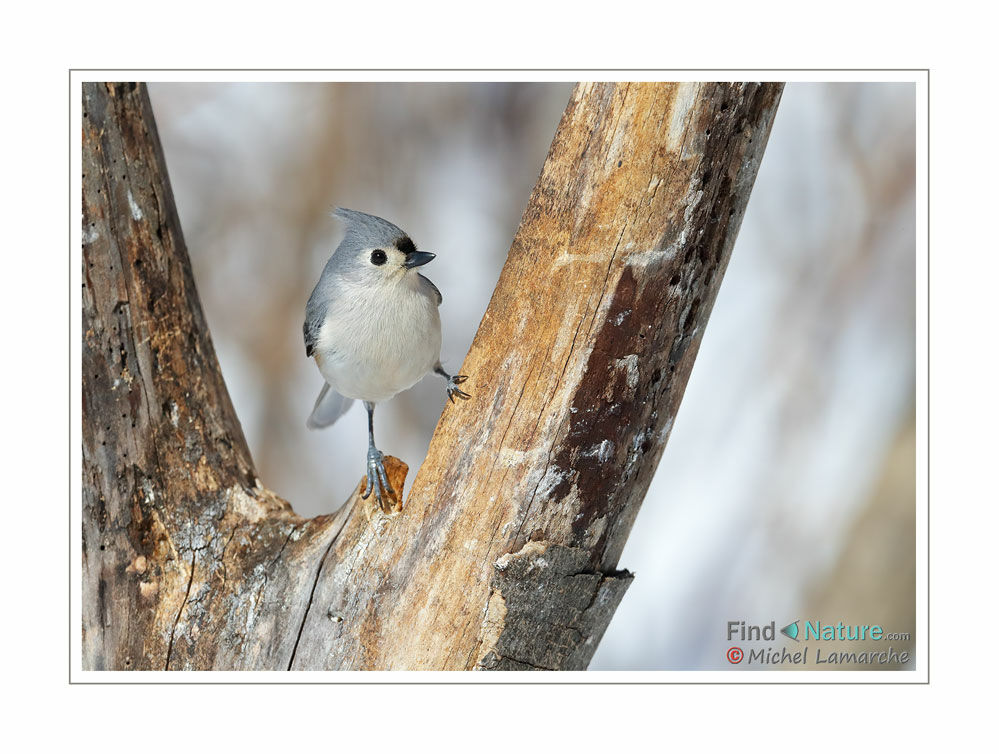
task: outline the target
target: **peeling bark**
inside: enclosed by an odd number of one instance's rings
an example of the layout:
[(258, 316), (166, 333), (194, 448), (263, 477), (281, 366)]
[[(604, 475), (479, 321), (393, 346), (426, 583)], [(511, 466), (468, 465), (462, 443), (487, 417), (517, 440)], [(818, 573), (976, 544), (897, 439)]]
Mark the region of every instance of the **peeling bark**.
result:
[[(617, 570), (617, 561), (667, 440), (762, 157), (782, 86), (773, 84), (583, 84), (574, 90), (480, 329), (462, 368), (474, 399), (446, 409), (404, 508), (385, 514), (355, 493), (337, 514), (305, 520), (260, 485), (221, 377), (193, 281), (148, 100), (141, 85), (84, 85), (84, 405), (83, 657), (87, 669), (585, 669), (632, 576)], [(402, 490), (406, 466), (391, 459), (392, 486)]]

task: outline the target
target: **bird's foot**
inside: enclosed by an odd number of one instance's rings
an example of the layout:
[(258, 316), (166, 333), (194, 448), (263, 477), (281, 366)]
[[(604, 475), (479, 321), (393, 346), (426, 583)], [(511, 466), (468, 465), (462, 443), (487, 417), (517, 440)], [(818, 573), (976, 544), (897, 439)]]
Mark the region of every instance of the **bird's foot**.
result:
[(362, 499), (367, 499), (373, 491), (380, 508), (387, 512), (390, 508), (390, 502), (382, 498), (387, 494), (394, 498), (396, 494), (388, 479), (384, 464), (384, 457), (382, 453), (372, 446), (368, 451), (367, 460), (366, 485), (364, 493), (361, 495)]
[(446, 389), (447, 395), (450, 401), (454, 403), (455, 397), (465, 400), (469, 399), (470, 395), (457, 387), (469, 378), (465, 375), (454, 375), (449, 377)]

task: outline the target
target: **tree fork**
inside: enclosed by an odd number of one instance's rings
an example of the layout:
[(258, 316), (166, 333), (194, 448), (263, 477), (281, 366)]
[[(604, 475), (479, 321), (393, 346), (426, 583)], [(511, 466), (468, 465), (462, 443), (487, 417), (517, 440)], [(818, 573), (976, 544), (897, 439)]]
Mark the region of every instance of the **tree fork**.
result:
[[(196, 291), (144, 85), (84, 84), (83, 173), (83, 668), (89, 669), (585, 669), (632, 576), (616, 570), (620, 554), (668, 437), (759, 166), (782, 88), (779, 84), (580, 84), (574, 89), (485, 316), (460, 372), (468, 374), (473, 400), (446, 408), (404, 508), (386, 515), (355, 493), (336, 514), (305, 520), (259, 482), (220, 373)], [(393, 486), (402, 489), (406, 465), (389, 458)]]

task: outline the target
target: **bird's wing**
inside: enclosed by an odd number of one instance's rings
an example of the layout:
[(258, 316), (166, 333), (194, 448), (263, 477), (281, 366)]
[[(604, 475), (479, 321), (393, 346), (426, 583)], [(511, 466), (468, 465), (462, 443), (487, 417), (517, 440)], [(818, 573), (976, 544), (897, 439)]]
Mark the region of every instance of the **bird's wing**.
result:
[(424, 288), (435, 296), (438, 306), (442, 303), (442, 294), (433, 282), (421, 274), (418, 273), (420, 278), (424, 284)]
[(332, 425), (348, 410), (353, 403), (353, 399), (347, 398), (332, 389), (329, 384), (325, 383), (317, 399), (312, 412), (307, 421), (307, 427), (311, 429), (319, 429)]
[(314, 352), (320, 329), (325, 318), (328, 305), (328, 301), (318, 294), (319, 287), (318, 284), (307, 303), (305, 320), (303, 326), (303, 332), (306, 351), (307, 356), (311, 357)]

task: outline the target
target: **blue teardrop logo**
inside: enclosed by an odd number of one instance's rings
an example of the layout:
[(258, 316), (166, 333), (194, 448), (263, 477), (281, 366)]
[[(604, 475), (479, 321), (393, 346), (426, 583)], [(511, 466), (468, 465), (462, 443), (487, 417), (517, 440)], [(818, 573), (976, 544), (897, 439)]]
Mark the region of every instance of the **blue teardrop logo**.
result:
[(787, 625), (780, 629), (781, 633), (793, 640), (797, 641), (798, 629), (797, 620)]

